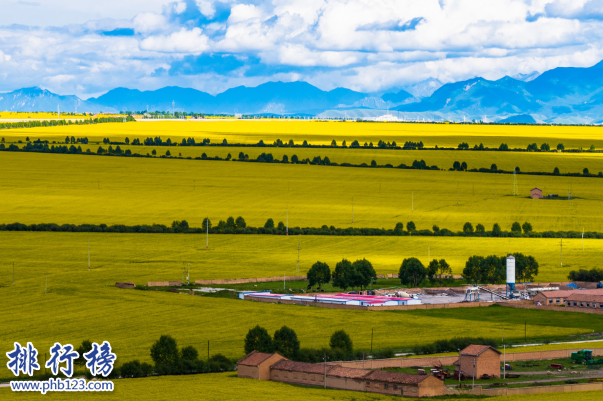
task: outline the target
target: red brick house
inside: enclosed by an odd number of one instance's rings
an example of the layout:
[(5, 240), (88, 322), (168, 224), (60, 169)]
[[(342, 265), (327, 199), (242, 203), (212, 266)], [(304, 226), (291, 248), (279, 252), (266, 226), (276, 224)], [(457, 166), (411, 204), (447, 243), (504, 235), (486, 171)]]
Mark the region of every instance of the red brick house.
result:
[(281, 360), (286, 359), (277, 353), (271, 354), (254, 351), (249, 354), (237, 362), (238, 377), (243, 377), (264, 380), (270, 380), (270, 366)]
[(577, 292), (567, 297), (566, 302), (566, 307), (577, 308), (588, 308), (603, 309), (603, 293), (597, 294), (587, 290), (585, 291)]
[(531, 191), (531, 198), (534, 199), (541, 199), (543, 198), (542, 191), (541, 189), (537, 188), (533, 188)]
[(317, 364), (291, 361), (277, 354), (267, 354), (254, 351), (242, 359), (237, 364), (239, 377), (248, 377), (294, 384), (321, 386), (338, 389), (386, 394), (411, 397), (425, 397), (446, 395), (448, 391), (443, 381), (431, 375), (417, 375), (374, 370), (347, 368), (332, 364)]
[(455, 369), (459, 369), (467, 377), (471, 377), (480, 378), (485, 374), (496, 377), (500, 377), (501, 365), (501, 352), (491, 346), (481, 345), (471, 345), (460, 351), (460, 357)]

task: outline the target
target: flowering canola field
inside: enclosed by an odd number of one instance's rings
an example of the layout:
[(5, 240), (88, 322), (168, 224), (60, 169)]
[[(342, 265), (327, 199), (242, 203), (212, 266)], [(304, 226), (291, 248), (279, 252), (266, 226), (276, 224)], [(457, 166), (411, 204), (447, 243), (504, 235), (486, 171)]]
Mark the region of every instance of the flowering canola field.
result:
[[(431, 229), (433, 225), (459, 232), (465, 222), (482, 223), (489, 231), (496, 222), (506, 231), (514, 221), (530, 221), (535, 231), (554, 230), (603, 231), (603, 186), (597, 178), (520, 175), (517, 179), (519, 196), (513, 196), (513, 175), (438, 171), (362, 168), (213, 161), (148, 159), (75, 155), (0, 152), (0, 169), (4, 172), (0, 187), (0, 222), (79, 224), (170, 224), (175, 220), (184, 219), (197, 228), (207, 215), (214, 224), (229, 217), (243, 216), (250, 226), (263, 226), (268, 218), (285, 222), (288, 208), (289, 227), (318, 227), (323, 226), (393, 228), (397, 222), (414, 221), (418, 229)], [(530, 189), (538, 186), (543, 192), (566, 196), (570, 190), (573, 200), (533, 200), (528, 197)]]
[(334, 139), (339, 145), (345, 140), (348, 146), (356, 139), (361, 143), (372, 142), (376, 145), (379, 140), (401, 144), (407, 141), (422, 141), (426, 147), (455, 147), (462, 142), (466, 142), (472, 147), (481, 143), (485, 146), (498, 148), (501, 143), (506, 143), (512, 148), (526, 148), (528, 144), (535, 142), (539, 145), (545, 141), (554, 149), (558, 143), (563, 143), (566, 148), (589, 148), (592, 144), (598, 149), (603, 149), (603, 127), (551, 126), (522, 126), (488, 125), (393, 123), (322, 122), (314, 121), (281, 121), (251, 120), (225, 121), (208, 120), (184, 121), (143, 120), (126, 124), (107, 124), (87, 126), (55, 127), (45, 127), (14, 130), (4, 133), (7, 138), (39, 137), (43, 139), (63, 139), (66, 135), (79, 137), (86, 136), (93, 142), (108, 137), (115, 141), (136, 137), (142, 138), (160, 136), (166, 140), (168, 136), (181, 142), (182, 138), (194, 137), (198, 142), (207, 137), (213, 143), (221, 143), (224, 138), (231, 143), (257, 144), (261, 139), (266, 143), (272, 143), (279, 138), (286, 143), (291, 139), (299, 145), (305, 140), (312, 144), (329, 146)]

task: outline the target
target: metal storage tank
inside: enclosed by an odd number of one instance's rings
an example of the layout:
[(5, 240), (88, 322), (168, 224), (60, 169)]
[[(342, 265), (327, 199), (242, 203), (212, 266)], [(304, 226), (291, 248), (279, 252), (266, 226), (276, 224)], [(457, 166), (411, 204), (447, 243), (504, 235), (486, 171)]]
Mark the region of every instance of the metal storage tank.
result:
[(507, 277), (506, 281), (507, 285), (507, 292), (509, 293), (515, 290), (515, 282), (516, 274), (515, 263), (515, 259), (513, 255), (509, 255), (506, 260), (506, 269)]

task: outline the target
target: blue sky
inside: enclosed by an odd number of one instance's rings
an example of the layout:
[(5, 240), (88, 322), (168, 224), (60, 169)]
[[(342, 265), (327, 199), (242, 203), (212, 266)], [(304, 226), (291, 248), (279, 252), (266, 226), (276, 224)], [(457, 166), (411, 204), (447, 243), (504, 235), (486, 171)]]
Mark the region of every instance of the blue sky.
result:
[(4, 0), (0, 20), (0, 92), (31, 86), (39, 86), (60, 94), (76, 94), (83, 98), (97, 95), (119, 86), (148, 90), (170, 85), (196, 88), (214, 94), (239, 85), (254, 86), (269, 81), (306, 81), (326, 90), (341, 87), (370, 92), (408, 86), (430, 79), (445, 83), (480, 76), (491, 79), (546, 70), (560, 66), (590, 66), (603, 59), (603, 0), (281, 0), (266, 1), (206, 0), (167, 1), (159, 0), (94, 0)]

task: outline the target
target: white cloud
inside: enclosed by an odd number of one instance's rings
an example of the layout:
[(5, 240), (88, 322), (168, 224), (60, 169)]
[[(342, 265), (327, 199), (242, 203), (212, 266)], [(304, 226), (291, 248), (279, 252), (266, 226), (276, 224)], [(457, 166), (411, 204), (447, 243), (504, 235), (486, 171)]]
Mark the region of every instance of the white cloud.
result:
[[(171, 84), (196, 87), (216, 92), (238, 84), (255, 85), (266, 81), (303, 79), (327, 89), (338, 86), (369, 91), (435, 78), (445, 82), (470, 78), (477, 75), (493, 79), (508, 75), (541, 71), (559, 66), (589, 66), (603, 59), (603, 0), (488, 0), (487, 6), (477, 6), (474, 0), (244, 0), (156, 0), (128, 2), (128, 13), (102, 11), (96, 17), (89, 9), (97, 10), (102, 3), (80, 0), (77, 4), (63, 0), (38, 0), (42, 5), (31, 8), (32, 21), (37, 21), (35, 13), (44, 12), (46, 19), (60, 21), (63, 26), (54, 28), (0, 26), (0, 91), (45, 83), (50, 89), (76, 92), (83, 96), (119, 86), (139, 87), (145, 89)], [(226, 56), (208, 60), (226, 60), (205, 65), (203, 59), (196, 65), (193, 56), (208, 53)], [(187, 63), (186, 75), (161, 73), (181, 61)], [(135, 36), (108, 36), (103, 33), (120, 28), (134, 28)], [(24, 6), (10, 0), (7, 12), (12, 15)], [(54, 19), (49, 7), (53, 1), (60, 16)], [(247, 64), (242, 67), (236, 61), (229, 66), (227, 60), (235, 58)], [(80, 10), (88, 17), (82, 21)]]
[(168, 22), (165, 16), (149, 12), (145, 12), (139, 14), (134, 17), (133, 22), (135, 31), (141, 33), (148, 33), (156, 31), (165, 28)]
[(145, 39), (140, 42), (140, 48), (144, 50), (171, 53), (184, 53), (199, 54), (209, 49), (208, 38), (206, 35), (202, 34), (202, 30), (199, 28), (194, 28), (191, 30), (187, 30), (183, 28), (181, 30), (166, 36), (163, 35), (151, 36)]

